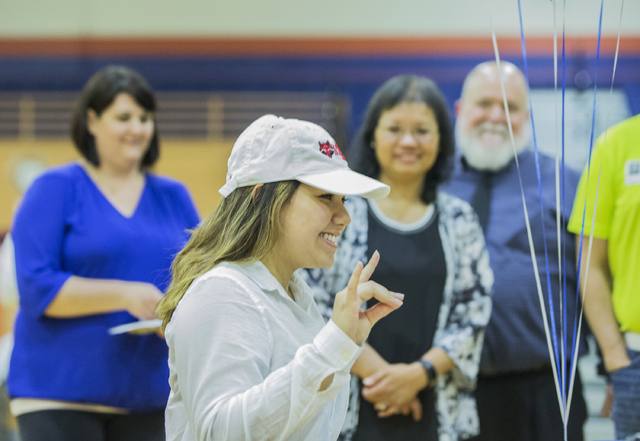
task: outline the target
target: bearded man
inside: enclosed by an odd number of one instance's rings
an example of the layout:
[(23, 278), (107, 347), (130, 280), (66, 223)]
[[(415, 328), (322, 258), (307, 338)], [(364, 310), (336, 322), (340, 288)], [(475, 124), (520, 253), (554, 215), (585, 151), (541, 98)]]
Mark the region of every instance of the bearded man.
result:
[[(521, 71), (511, 63), (501, 62), (500, 67), (514, 139), (513, 145), (510, 138), (497, 63), (485, 62), (475, 67), (465, 79), (461, 97), (456, 103), (456, 141), (459, 150), (451, 180), (443, 189), (469, 202), (475, 208), (484, 231), (492, 269), (495, 275), (492, 316), (486, 330), (476, 394), (481, 434), (473, 440), (510, 441), (564, 440), (564, 431), (532, 262), (515, 155), (518, 159), (537, 263), (548, 317), (546, 246), (557, 333), (561, 330), (560, 318), (563, 314), (558, 301), (561, 291), (560, 274), (566, 276), (568, 353), (563, 358), (570, 360), (576, 302), (576, 273), (574, 236), (561, 226), (561, 239), (566, 247), (560, 271), (557, 245), (555, 159), (540, 153), (541, 194), (539, 190), (534, 152), (531, 147), (531, 130), (527, 84)], [(574, 390), (568, 427), (568, 440), (581, 441), (586, 412), (581, 383), (577, 377)], [(569, 216), (579, 178), (577, 171), (565, 170), (563, 214)], [(543, 234), (543, 224), (546, 230), (546, 241)]]

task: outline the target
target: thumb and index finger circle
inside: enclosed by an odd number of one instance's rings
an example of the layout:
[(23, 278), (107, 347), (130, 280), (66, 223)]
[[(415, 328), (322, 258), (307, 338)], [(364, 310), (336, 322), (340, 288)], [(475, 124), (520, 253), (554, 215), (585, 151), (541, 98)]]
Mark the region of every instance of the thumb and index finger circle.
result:
[(359, 279), (359, 283), (367, 282), (370, 278), (375, 270), (380, 259), (380, 253), (376, 250), (371, 257), (369, 261), (364, 268), (361, 274)]
[(360, 278), (363, 271), (363, 266), (362, 262), (357, 262), (357, 263), (353, 271), (347, 286), (347, 300), (352, 303), (358, 299), (358, 287)]
[(361, 262), (357, 262), (356, 266), (348, 283), (347, 288), (347, 296), (351, 301), (355, 301), (358, 296), (358, 285), (364, 283), (368, 282), (375, 269), (376, 268), (380, 258), (380, 253), (376, 249), (366, 266)]

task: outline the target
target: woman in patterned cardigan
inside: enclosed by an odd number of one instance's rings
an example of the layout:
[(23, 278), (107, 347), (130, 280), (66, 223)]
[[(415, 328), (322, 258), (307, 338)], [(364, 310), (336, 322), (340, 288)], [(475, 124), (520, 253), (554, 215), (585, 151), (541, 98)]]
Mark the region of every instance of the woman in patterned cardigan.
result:
[(372, 441), (390, 439), (442, 441), (456, 441), (468, 438), (479, 432), (478, 418), (473, 394), (485, 328), (490, 316), (493, 278), (481, 228), (472, 207), (459, 199), (437, 191), (437, 185), (446, 178), (454, 152), (453, 132), (443, 97), (435, 84), (426, 78), (405, 75), (392, 78), (379, 89), (369, 103), (364, 122), (348, 154), (355, 170), (388, 184), (392, 190), (387, 198), (373, 203), (353, 197), (346, 204), (353, 222), (341, 236), (334, 264), (330, 269), (306, 270), (305, 276), (325, 317), (330, 318), (335, 293), (345, 284), (356, 261), (367, 261), (377, 249), (382, 258), (372, 279), (406, 295), (404, 307), (371, 333), (364, 351), (353, 367), (350, 405), (340, 439)]

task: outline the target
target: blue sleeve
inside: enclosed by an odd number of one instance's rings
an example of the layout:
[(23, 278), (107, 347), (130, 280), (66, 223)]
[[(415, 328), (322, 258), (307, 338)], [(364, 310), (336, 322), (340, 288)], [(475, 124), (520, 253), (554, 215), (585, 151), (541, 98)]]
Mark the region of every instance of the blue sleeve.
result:
[(14, 219), (12, 227), (12, 235), (15, 246), (16, 272), (21, 312), (35, 318), (41, 317), (62, 286), (72, 274), (62, 269), (63, 248), (66, 220), (70, 214), (75, 196), (75, 189), (72, 181), (66, 178), (45, 174), (36, 180), (25, 194)]
[(190, 193), (188, 189), (185, 185), (181, 184), (178, 188), (179, 190), (178, 194), (181, 201), (181, 206), (183, 207), (185, 219), (189, 229), (195, 229), (198, 225), (200, 221), (200, 216), (198, 212), (197, 208)]

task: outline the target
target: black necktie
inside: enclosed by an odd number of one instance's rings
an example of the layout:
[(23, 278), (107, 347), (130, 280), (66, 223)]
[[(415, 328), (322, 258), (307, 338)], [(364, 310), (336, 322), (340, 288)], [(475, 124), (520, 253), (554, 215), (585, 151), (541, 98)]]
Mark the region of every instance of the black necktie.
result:
[(486, 234), (490, 211), (492, 184), (492, 179), (493, 173), (489, 172), (481, 172), (480, 177), (477, 183), (476, 190), (471, 200), (471, 205), (477, 213), (481, 227)]

